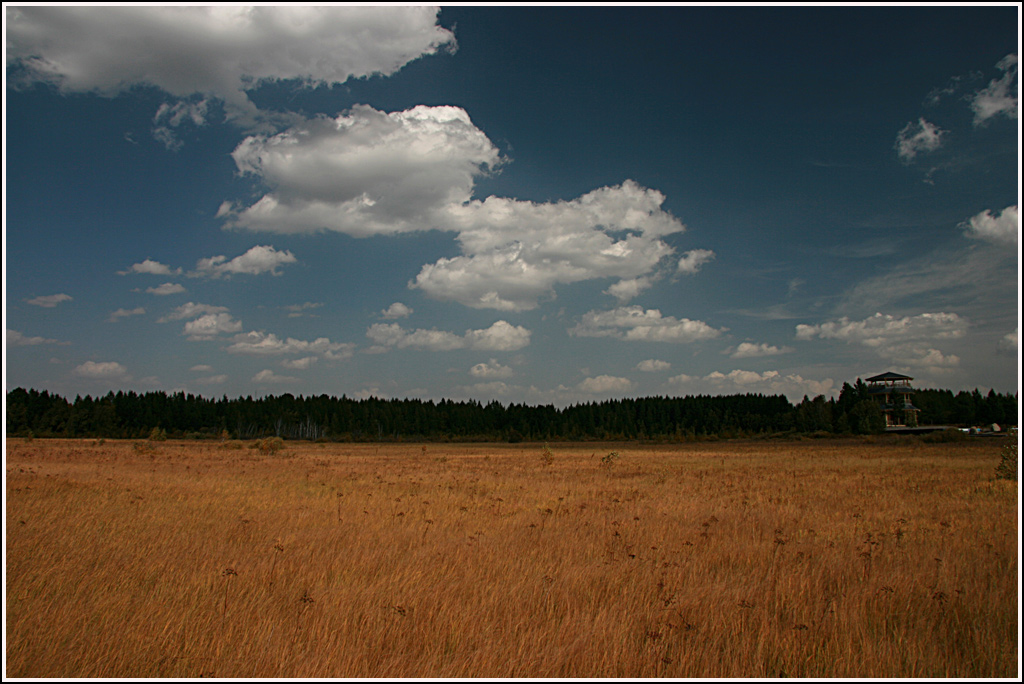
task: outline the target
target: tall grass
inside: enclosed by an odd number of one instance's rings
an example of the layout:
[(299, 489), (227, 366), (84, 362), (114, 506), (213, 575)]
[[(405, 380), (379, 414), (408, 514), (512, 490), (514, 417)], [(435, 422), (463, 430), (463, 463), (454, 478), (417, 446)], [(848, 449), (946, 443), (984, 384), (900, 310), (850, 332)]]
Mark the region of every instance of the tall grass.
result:
[(288, 444), (287, 456), (221, 445), (163, 442), (144, 452), (125, 442), (7, 440), (7, 675), (13, 677), (963, 677), (1019, 677), (1017, 484), (994, 478), (1000, 445), (984, 442), (928, 445), (917, 440), (615, 447), (615, 468), (605, 464), (609, 446), (334, 445)]

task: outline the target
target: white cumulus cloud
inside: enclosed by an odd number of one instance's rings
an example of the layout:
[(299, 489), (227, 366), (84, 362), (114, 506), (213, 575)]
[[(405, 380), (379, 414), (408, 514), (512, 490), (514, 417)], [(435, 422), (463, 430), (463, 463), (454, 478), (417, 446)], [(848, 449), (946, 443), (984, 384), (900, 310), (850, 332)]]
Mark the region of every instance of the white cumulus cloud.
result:
[(282, 340), (272, 333), (266, 333), (258, 331), (253, 331), (235, 337), (233, 344), (227, 347), (228, 353), (259, 355), (313, 354), (332, 360), (342, 360), (351, 357), (355, 345), (348, 343), (332, 342), (329, 338), (323, 337), (310, 341), (288, 337)]
[(134, 264), (126, 270), (117, 272), (121, 275), (136, 274), (167, 275), (176, 275), (182, 273), (180, 268), (172, 270), (169, 266), (148, 258), (144, 261)]
[(521, 311), (535, 308), (541, 299), (552, 296), (556, 285), (617, 277), (620, 281), (608, 291), (623, 300), (650, 285), (649, 278), (661, 260), (674, 252), (661, 238), (686, 230), (680, 221), (662, 208), (663, 194), (626, 180), (622, 185), (597, 189), (571, 201), (541, 203), (494, 197), (447, 207), (446, 227), (457, 232), (463, 254), (424, 265), (410, 286), (422, 290), (432, 298), (455, 301), (474, 308)]
[(111, 322), (115, 322), (123, 318), (139, 315), (143, 315), (146, 313), (144, 307), (139, 307), (129, 310), (120, 308), (110, 314), (108, 321)]
[(580, 382), (577, 388), (579, 391), (590, 394), (607, 394), (612, 393), (617, 394), (628, 393), (633, 389), (634, 383), (627, 378), (605, 375), (601, 375), (594, 377), (589, 377)]
[(147, 293), (159, 296), (164, 296), (186, 292), (186, 288), (180, 284), (168, 282), (155, 287), (146, 288)]
[(99, 362), (87, 361), (73, 369), (72, 373), (80, 377), (92, 379), (127, 379), (127, 368), (118, 362)]
[(465, 337), (468, 348), (475, 350), (496, 351), (514, 351), (528, 346), (530, 342), (531, 332), (522, 326), (514, 326), (503, 320), (499, 320), (487, 329), (467, 330)]
[(1005, 208), (998, 215), (994, 215), (988, 210), (975, 215), (962, 225), (967, 236), (999, 244), (1014, 245), (1019, 245), (1019, 219), (1018, 206), (1014, 205)]
[(400, 302), (395, 302), (386, 309), (381, 312), (382, 318), (392, 320), (409, 317), (413, 313), (413, 309)]
[(64, 92), (92, 92), (113, 96), (139, 85), (151, 85), (181, 99), (201, 93), (223, 99), (236, 115), (254, 110), (246, 91), (268, 80), (296, 80), (305, 85), (342, 83), (350, 78), (392, 74), (411, 61), (454, 44), (454, 34), (435, 24), (438, 8), (426, 6), (221, 6), (23, 6), (7, 9), (7, 60), (22, 67), (22, 80), (52, 82)]
[(705, 379), (720, 382), (726, 382), (741, 386), (753, 385), (767, 382), (780, 377), (779, 371), (765, 371), (761, 373), (750, 371), (737, 369), (726, 374), (716, 371), (709, 374)]
[(410, 331), (403, 328), (398, 324), (374, 324), (367, 330), (367, 336), (379, 345), (403, 348), (416, 348), (434, 351), (446, 351), (465, 348), (466, 344), (463, 337), (451, 332), (434, 329), (418, 329)]
[(531, 332), (522, 326), (514, 326), (503, 320), (499, 320), (487, 329), (467, 330), (464, 335), (433, 329), (406, 330), (396, 323), (388, 324), (380, 323), (372, 325), (367, 331), (366, 336), (382, 347), (412, 348), (433, 351), (447, 351), (459, 349), (469, 349), (481, 351), (514, 351), (529, 345)]
[(796, 326), (796, 338), (800, 340), (809, 340), (817, 337), (823, 339), (836, 339), (876, 348), (883, 347), (893, 341), (924, 339), (948, 339), (962, 337), (967, 331), (967, 321), (954, 313), (943, 313), (925, 313), (915, 316), (900, 317), (879, 313), (860, 321), (855, 321), (846, 317), (816, 325), (801, 324)]
[(359, 104), (336, 118), (315, 117), (274, 136), (250, 136), (237, 146), (232, 155), (240, 173), (258, 177), (271, 190), (247, 208), (223, 204), (219, 212), (229, 227), (277, 233), (335, 231), (359, 237), (443, 228), (443, 211), (449, 204), (461, 204), (471, 197), (475, 178), (502, 162), (498, 151), (483, 132), (474, 126), (465, 110), (451, 106), (418, 106), (405, 111), (387, 113)]
[(471, 367), (469, 373), (474, 377), (484, 379), (504, 379), (512, 377), (513, 373), (512, 368), (498, 363), (496, 359), (491, 359), (487, 363), (479, 363)]
[(290, 376), (284, 376), (275, 374), (271, 369), (265, 369), (253, 376), (252, 381), (259, 384), (282, 384), (298, 382), (300, 379)]
[[(341, 232), (357, 237), (431, 230), (456, 232), (461, 254), (424, 265), (409, 285), (435, 299), (455, 301), (471, 307), (517, 312), (537, 307), (539, 300), (553, 295), (555, 286), (596, 279), (616, 279), (606, 292), (625, 302), (652, 285), (658, 263), (675, 251), (662, 238), (686, 230), (682, 223), (663, 208), (664, 195), (627, 180), (618, 186), (599, 188), (571, 201), (540, 203), (492, 196), (482, 200), (471, 199), (477, 178), (491, 173), (507, 161), (461, 107), (423, 105), (389, 114), (361, 104), (333, 118), (319, 117), (306, 120), (276, 135), (250, 135), (232, 152), (239, 173), (257, 178), (269, 190), (253, 203), (223, 203), (217, 213), (229, 228), (282, 233)], [(708, 250), (696, 250), (688, 256), (694, 269), (713, 255)]]
[(1017, 353), (1019, 349), (1018, 337), (1019, 333), (1019, 328), (1005, 335), (1000, 341), (998, 345), (998, 350), (1004, 352)]
[(73, 301), (72, 297), (64, 293), (58, 293), (60, 294), (41, 296), (26, 300), (29, 304), (46, 308), (53, 308), (66, 301)]
[(991, 80), (987, 87), (977, 92), (971, 102), (971, 107), (974, 112), (974, 124), (979, 125), (1000, 114), (1004, 115), (1011, 119), (1018, 119), (1018, 56), (1013, 53), (1003, 58), (996, 66), (1005, 73), (1001, 78)]
[(8, 346), (33, 346), (45, 344), (56, 344), (59, 342), (55, 339), (50, 339), (36, 336), (28, 337), (17, 331), (6, 329), (6, 341)]
[(684, 253), (677, 264), (677, 273), (693, 274), (697, 273), (704, 264), (714, 259), (716, 255), (713, 251), (705, 249), (695, 249)]
[(796, 340), (833, 339), (870, 348), (882, 358), (908, 365), (939, 370), (957, 366), (960, 360), (955, 354), (945, 354), (932, 346), (938, 341), (962, 338), (967, 333), (968, 322), (957, 314), (941, 312), (901, 317), (877, 313), (866, 319), (857, 322), (846, 317), (816, 325), (796, 325)]
[(925, 367), (933, 371), (940, 369), (959, 367), (960, 359), (956, 354), (946, 354), (936, 349), (932, 348), (922, 349), (912, 348), (901, 359), (899, 355), (894, 355), (896, 359), (902, 361)]
[(286, 359), (281, 362), (282, 366), (289, 369), (300, 370), (305, 370), (309, 368), (318, 361), (318, 357), (314, 356), (309, 356), (298, 359), (290, 360)]
[(173, 104), (164, 103), (158, 109), (153, 118), (153, 134), (156, 139), (164, 144), (167, 149), (174, 151), (181, 149), (183, 143), (176, 129), (186, 124), (190, 124), (197, 127), (205, 125), (210, 100), (204, 98), (197, 101), (182, 100)]
[(198, 260), (195, 271), (188, 275), (195, 277), (207, 277), (216, 278), (238, 274), (258, 275), (264, 273), (279, 275), (278, 267), (284, 264), (294, 263), (298, 261), (290, 251), (277, 251), (273, 246), (259, 245), (253, 247), (243, 254), (229, 260), (223, 255)]
[(636, 297), (642, 292), (650, 288), (653, 284), (653, 279), (646, 277), (627, 279), (621, 280), (609, 287), (606, 293), (612, 295), (622, 303), (624, 303)]
[(211, 314), (228, 313), (228, 307), (201, 304), (201, 303), (188, 302), (175, 308), (172, 312), (165, 316), (160, 318), (157, 322), (162, 323), (174, 320), (182, 320), (188, 318), (192, 318), (207, 314)]
[(940, 129), (935, 125), (927, 121), (922, 117), (916, 122), (910, 122), (899, 132), (895, 145), (899, 157), (905, 164), (913, 161), (920, 152), (931, 152), (939, 148), (942, 144), (942, 136), (947, 132)]
[(637, 364), (636, 368), (641, 371), (646, 372), (658, 372), (665, 371), (671, 368), (671, 363), (659, 360), (650, 359), (648, 360), (644, 360)]
[(591, 311), (584, 315), (580, 323), (569, 331), (572, 335), (583, 337), (610, 337), (630, 341), (640, 341), (682, 343), (689, 343), (719, 337), (726, 329), (716, 329), (701, 321), (665, 316), (657, 309), (644, 309), (639, 305), (615, 308), (610, 311)]
[(238, 333), (242, 327), (242, 323), (234, 319), (227, 313), (207, 313), (194, 320), (187, 322), (184, 327), (183, 334), (188, 336), (188, 340), (195, 341), (211, 340), (222, 334)]
[(793, 352), (793, 348), (785, 346), (779, 347), (765, 343), (758, 344), (747, 342), (743, 342), (736, 346), (725, 350), (723, 353), (728, 355), (732, 358), (749, 358), (773, 356)]

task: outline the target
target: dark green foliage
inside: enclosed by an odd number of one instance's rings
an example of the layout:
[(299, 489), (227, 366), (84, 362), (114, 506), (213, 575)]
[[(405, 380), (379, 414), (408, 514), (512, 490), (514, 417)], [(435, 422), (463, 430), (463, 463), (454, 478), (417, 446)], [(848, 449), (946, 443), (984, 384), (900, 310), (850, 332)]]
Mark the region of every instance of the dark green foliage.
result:
[[(403, 399), (353, 399), (324, 395), (305, 397), (286, 394), (277, 397), (217, 399), (182, 393), (111, 392), (102, 397), (78, 396), (72, 401), (50, 393), (19, 388), (7, 393), (6, 429), (9, 436), (147, 439), (156, 432), (162, 437), (256, 440), (268, 437), (315, 440), (482, 440), (486, 441), (617, 440), (647, 439), (685, 441), (794, 433), (872, 434), (884, 430), (884, 419), (876, 402), (870, 398), (862, 381), (854, 385), (844, 384), (838, 400), (814, 397), (794, 406), (783, 396), (747, 395), (631, 398), (578, 404), (559, 409), (550, 405), (534, 406), (466, 401)], [(1005, 427), (1016, 420), (1017, 396), (960, 392), (957, 396), (930, 389), (919, 393), (923, 423), (973, 424), (980, 415)]]
[(924, 436), (921, 439), (926, 442), (931, 443), (948, 443), (963, 442), (968, 440), (969, 436), (961, 430), (954, 428), (947, 429), (931, 433)]
[(850, 425), (854, 434), (878, 434), (883, 432), (886, 424), (883, 412), (878, 402), (872, 399), (862, 399), (857, 402), (850, 411)]
[(821, 431), (831, 431), (833, 427), (833, 406), (821, 394), (810, 401), (805, 397), (803, 402), (797, 407), (797, 429), (802, 432), (811, 433)]
[(839, 398), (831, 412), (833, 421), (832, 426), (833, 431), (840, 434), (876, 434), (884, 431), (885, 425), (885, 418), (878, 401), (869, 394), (868, 387), (859, 377), (855, 384), (844, 383), (841, 389)]

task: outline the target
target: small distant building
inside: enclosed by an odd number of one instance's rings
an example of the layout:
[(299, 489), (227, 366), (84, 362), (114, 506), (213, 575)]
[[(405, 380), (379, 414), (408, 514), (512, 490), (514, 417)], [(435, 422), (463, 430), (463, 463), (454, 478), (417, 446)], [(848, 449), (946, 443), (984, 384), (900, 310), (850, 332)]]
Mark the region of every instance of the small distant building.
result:
[(878, 399), (885, 417), (887, 428), (904, 427), (918, 427), (918, 415), (921, 411), (911, 403), (911, 399), (914, 391), (911, 385), (912, 377), (891, 372), (887, 372), (866, 379), (869, 394)]

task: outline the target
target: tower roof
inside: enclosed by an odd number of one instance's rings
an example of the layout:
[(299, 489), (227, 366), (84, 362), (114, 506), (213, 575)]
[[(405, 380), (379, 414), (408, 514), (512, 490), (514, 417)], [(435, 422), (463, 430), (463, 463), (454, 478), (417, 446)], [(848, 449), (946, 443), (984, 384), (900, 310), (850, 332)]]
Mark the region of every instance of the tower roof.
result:
[(899, 374), (890, 371), (882, 374), (867, 378), (867, 382), (875, 382), (895, 380), (912, 380), (912, 377)]

